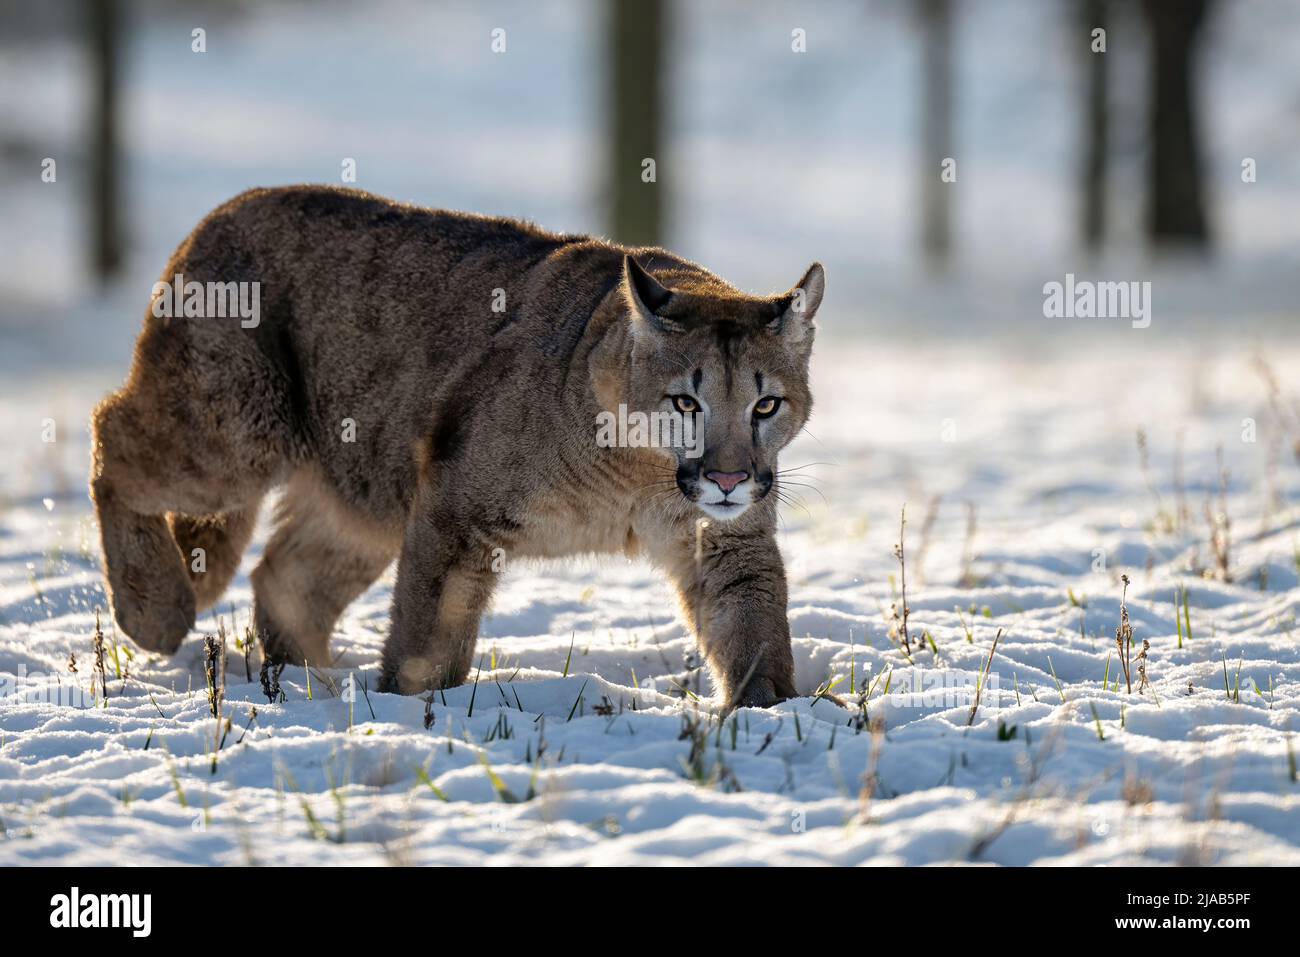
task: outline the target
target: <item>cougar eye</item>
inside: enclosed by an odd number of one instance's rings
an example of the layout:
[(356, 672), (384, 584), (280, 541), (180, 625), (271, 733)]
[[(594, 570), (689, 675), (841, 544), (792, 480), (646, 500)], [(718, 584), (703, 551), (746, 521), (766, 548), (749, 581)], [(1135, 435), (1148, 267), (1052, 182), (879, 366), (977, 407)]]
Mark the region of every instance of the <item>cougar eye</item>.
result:
[(777, 411), (781, 404), (782, 399), (774, 397), (766, 397), (759, 400), (754, 407), (753, 414), (755, 418), (767, 418), (772, 416)]
[(690, 414), (698, 411), (699, 407), (698, 403), (693, 397), (685, 395), (677, 395), (671, 397), (672, 403), (677, 411), (684, 414)]

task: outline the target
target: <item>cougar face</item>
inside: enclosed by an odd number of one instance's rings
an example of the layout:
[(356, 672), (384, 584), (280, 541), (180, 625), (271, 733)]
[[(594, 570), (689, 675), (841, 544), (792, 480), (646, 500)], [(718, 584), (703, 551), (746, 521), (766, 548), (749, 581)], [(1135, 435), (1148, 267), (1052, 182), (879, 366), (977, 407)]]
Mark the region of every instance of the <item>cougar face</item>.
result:
[(711, 520), (730, 522), (770, 494), (777, 482), (777, 456), (807, 422), (812, 402), (808, 384), (808, 363), (813, 337), (812, 319), (824, 290), (823, 268), (815, 264), (795, 288), (784, 294), (763, 298), (746, 296), (722, 285), (691, 288), (690, 277), (681, 276), (686, 288), (671, 288), (650, 275), (630, 255), (626, 262), (626, 294), (632, 313), (634, 344), (628, 387), (628, 407), (645, 413), (652, 422), (681, 422), (681, 441), (658, 445), (681, 496)]

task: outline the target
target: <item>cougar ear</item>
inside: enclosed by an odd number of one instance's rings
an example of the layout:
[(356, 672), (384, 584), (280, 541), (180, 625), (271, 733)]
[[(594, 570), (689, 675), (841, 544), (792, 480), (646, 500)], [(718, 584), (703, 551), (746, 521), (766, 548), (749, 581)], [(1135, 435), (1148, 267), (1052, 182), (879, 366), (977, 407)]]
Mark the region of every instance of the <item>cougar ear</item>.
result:
[(634, 329), (643, 330), (652, 329), (659, 332), (676, 331), (681, 326), (661, 314), (674, 297), (674, 293), (656, 280), (630, 254), (624, 257), (624, 275), (623, 280), (624, 294), (632, 313)]
[(781, 300), (783, 309), (767, 326), (773, 334), (781, 335), (792, 344), (800, 343), (809, 337), (813, 329), (813, 319), (823, 299), (825, 287), (825, 273), (822, 264), (814, 262), (809, 268), (801, 280)]

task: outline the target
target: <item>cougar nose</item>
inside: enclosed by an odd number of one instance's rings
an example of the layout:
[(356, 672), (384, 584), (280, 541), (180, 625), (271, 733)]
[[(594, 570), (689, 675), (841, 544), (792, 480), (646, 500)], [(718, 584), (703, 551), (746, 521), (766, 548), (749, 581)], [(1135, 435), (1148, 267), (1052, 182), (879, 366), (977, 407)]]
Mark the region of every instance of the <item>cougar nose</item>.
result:
[(706, 473), (705, 477), (718, 485), (726, 495), (738, 485), (749, 477), (748, 472), (725, 472), (711, 471)]

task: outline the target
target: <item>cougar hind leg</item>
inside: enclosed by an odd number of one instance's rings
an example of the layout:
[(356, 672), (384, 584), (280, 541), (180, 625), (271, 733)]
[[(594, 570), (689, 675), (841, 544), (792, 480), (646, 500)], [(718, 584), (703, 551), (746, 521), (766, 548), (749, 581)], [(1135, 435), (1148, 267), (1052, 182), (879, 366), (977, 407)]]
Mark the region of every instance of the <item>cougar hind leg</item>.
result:
[(277, 511), (277, 527), (253, 575), (256, 626), (266, 654), (272, 661), (327, 666), (332, 662), (329, 645), (334, 625), (345, 609), (381, 575), (396, 554), (400, 542), (352, 511), (315, 473), (305, 469), (292, 478)]
[[(194, 431), (194, 415), (178, 405), (176, 395), (159, 395), (135, 383), (101, 403), (92, 415), (93, 458), (91, 492), (100, 526), (106, 585), (115, 620), (123, 632), (142, 648), (172, 654), (194, 626), (197, 611), (215, 601), (232, 577), (253, 530), (258, 503), (275, 476), (271, 468), (256, 472), (239, 461), (225, 441)], [(203, 561), (195, 562), (194, 548), (204, 548)]]
[(195, 516), (172, 512), (168, 516), (168, 525), (182, 556), (195, 597), (196, 610), (201, 612), (215, 604), (232, 580), (254, 531), (257, 517), (257, 502), (248, 507), (216, 515)]
[(100, 525), (107, 589), (117, 626), (141, 648), (172, 654), (195, 624), (196, 598), (180, 552), (163, 516), (142, 514), (131, 509), (123, 503), (110, 480), (102, 476), (92, 482), (92, 492)]

